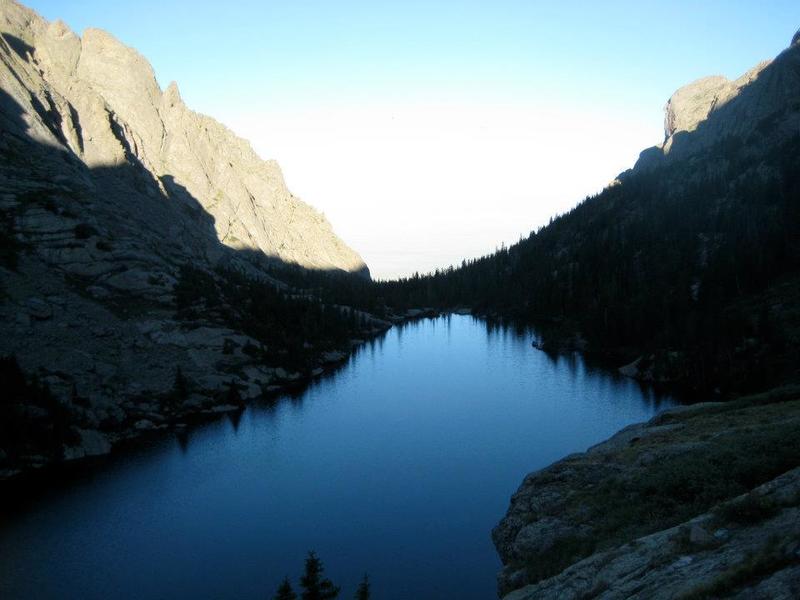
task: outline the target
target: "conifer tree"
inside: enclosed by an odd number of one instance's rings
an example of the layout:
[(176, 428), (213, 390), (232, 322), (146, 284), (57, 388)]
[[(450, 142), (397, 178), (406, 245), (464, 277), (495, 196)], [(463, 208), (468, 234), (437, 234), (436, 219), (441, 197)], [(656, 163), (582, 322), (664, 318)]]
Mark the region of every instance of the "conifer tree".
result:
[(313, 551), (310, 551), (305, 563), (305, 572), (299, 581), (303, 589), (302, 600), (331, 600), (338, 597), (340, 591), (339, 587), (334, 585), (329, 579), (323, 577), (324, 568), (322, 562)]
[(175, 373), (173, 388), (173, 395), (176, 401), (183, 402), (188, 398), (188, 383), (186, 378), (182, 371), (181, 367), (177, 366)]
[(370, 596), (370, 586), (369, 579), (367, 574), (365, 574), (358, 588), (355, 596), (355, 600), (369, 600)]
[(297, 600), (297, 596), (292, 587), (287, 576), (280, 585), (273, 600)]
[(226, 395), (226, 403), (235, 406), (239, 406), (243, 404), (243, 402), (237, 385), (235, 381), (231, 378), (229, 385)]

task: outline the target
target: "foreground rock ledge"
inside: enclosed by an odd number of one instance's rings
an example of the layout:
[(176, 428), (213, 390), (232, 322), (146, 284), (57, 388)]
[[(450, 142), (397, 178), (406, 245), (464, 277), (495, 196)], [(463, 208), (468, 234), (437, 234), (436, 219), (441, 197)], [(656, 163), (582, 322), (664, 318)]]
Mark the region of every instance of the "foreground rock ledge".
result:
[(498, 577), (499, 593), (505, 600), (603, 598), (704, 598), (709, 597), (800, 598), (800, 426), (800, 388), (791, 387), (726, 403), (710, 403), (672, 409), (643, 424), (632, 425), (585, 453), (572, 455), (541, 471), (529, 475), (513, 497), (507, 514), (491, 534), (505, 567)]

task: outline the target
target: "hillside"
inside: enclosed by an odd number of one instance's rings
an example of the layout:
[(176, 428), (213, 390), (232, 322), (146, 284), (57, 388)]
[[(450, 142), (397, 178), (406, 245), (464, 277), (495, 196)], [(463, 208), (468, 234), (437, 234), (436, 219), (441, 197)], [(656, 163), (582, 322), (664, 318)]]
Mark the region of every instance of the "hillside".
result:
[(610, 187), (510, 249), (432, 278), (408, 282), (452, 302), (473, 298), (473, 305), (491, 314), (533, 321), (542, 328), (541, 348), (554, 351), (580, 349), (597, 352), (621, 367), (621, 373), (647, 381), (692, 388), (700, 397), (726, 399), (665, 412), (647, 423), (628, 427), (604, 443), (526, 476), (492, 537), (504, 566), (497, 580), (504, 600), (611, 598), (794, 598), (800, 594), (800, 473), (798, 391), (800, 328), (800, 98), (800, 33), (787, 50), (733, 82), (719, 76), (702, 79), (678, 90), (666, 104), (665, 143), (643, 152), (634, 168), (620, 175)]
[(628, 365), (625, 372), (645, 380), (681, 385), (701, 393), (716, 393), (724, 397), (794, 379), (798, 375), (800, 270), (800, 46), (796, 36), (791, 46), (772, 61), (761, 64), (733, 82), (721, 77), (704, 78), (677, 91), (666, 105), (665, 142), (642, 153), (634, 168), (619, 175), (611, 185), (510, 248), (435, 274), (385, 284), (383, 293), (391, 305), (470, 306), (478, 313), (534, 323), (542, 331), (544, 349), (582, 348), (601, 356), (614, 366)]
[(321, 372), (325, 365), (342, 360), (353, 342), (389, 326), (365, 313), (327, 304), (302, 286), (310, 279), (335, 288), (353, 278), (366, 285), (370, 274), (360, 257), (335, 235), (325, 217), (289, 193), (277, 163), (260, 159), (246, 143), (212, 119), (188, 110), (174, 83), (162, 92), (147, 60), (103, 31), (89, 29), (80, 38), (60, 22), (49, 23), (12, 0), (0, 0), (0, 377), (5, 392), (0, 407), (0, 469), (5, 475), (60, 459), (107, 452), (113, 442), (169, 427), (195, 415), (237, 408), (242, 401)]

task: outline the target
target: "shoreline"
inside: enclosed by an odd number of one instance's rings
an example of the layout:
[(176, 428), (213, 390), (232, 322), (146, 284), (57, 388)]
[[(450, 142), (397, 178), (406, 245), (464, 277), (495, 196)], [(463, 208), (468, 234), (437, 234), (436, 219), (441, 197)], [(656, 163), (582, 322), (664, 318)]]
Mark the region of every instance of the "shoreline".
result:
[[(171, 435), (176, 437), (193, 428), (216, 421), (224, 417), (239, 414), (249, 406), (258, 403), (274, 403), (283, 395), (301, 394), (316, 381), (335, 374), (346, 365), (358, 349), (384, 335), (395, 326), (418, 320), (437, 317), (452, 312), (426, 308), (409, 309), (402, 314), (389, 314), (385, 320), (370, 315), (370, 322), (378, 326), (362, 331), (362, 337), (349, 340), (349, 347), (321, 353), (311, 369), (303, 373), (276, 366), (273, 371), (284, 375), (264, 386), (261, 394), (231, 403), (224, 396), (206, 397), (202, 405), (188, 404), (178, 413), (167, 415), (157, 410), (164, 406), (154, 406), (152, 412), (141, 411), (140, 418), (129, 417), (129, 426), (116, 431), (78, 428), (82, 446), (65, 447), (63, 459), (49, 460), (44, 456), (25, 457), (31, 461), (20, 468), (0, 468), (0, 487), (7, 490), (26, 480), (43, 480), (53, 471), (81, 469), (88, 465), (120, 452), (125, 452), (146, 447), (153, 440), (159, 440)], [(159, 403), (158, 398), (148, 404)]]
[[(761, 586), (770, 593), (759, 597), (782, 597), (786, 582), (800, 574), (800, 450), (790, 444), (800, 431), (800, 387), (790, 386), (725, 402), (709, 402), (669, 408), (648, 421), (629, 426), (584, 452), (570, 455), (527, 475), (511, 499), (508, 510), (491, 534), (504, 568), (498, 575), (498, 595), (507, 600), (532, 600), (540, 597), (581, 598), (598, 596), (621, 597), (641, 593), (654, 598), (702, 596), (716, 590)], [(763, 573), (749, 572), (747, 566), (754, 555), (769, 563)]]

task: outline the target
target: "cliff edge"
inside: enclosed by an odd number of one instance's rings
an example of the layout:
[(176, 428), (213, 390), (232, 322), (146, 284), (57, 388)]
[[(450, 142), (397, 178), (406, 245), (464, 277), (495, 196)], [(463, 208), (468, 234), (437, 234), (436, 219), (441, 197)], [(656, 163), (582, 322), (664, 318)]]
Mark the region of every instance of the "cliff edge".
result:
[(513, 497), (507, 514), (491, 535), (505, 566), (498, 579), (500, 594), (507, 600), (602, 598), (795, 598), (800, 592), (800, 449), (795, 442), (800, 434), (800, 388), (787, 388), (726, 403), (709, 403), (668, 410), (646, 423), (628, 427), (605, 442), (581, 454), (573, 455), (527, 477)]

